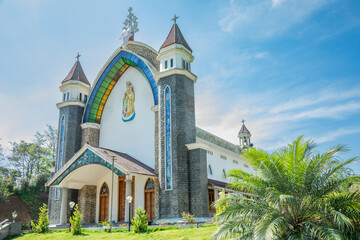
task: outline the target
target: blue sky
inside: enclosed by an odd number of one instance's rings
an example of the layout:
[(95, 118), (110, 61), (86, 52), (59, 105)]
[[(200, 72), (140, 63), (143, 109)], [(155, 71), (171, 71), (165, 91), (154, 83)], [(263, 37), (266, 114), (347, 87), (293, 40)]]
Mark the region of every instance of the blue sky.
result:
[[(198, 126), (234, 143), (238, 143), (237, 132), (241, 126), (241, 120), (245, 119), (255, 146), (272, 151), (288, 143), (300, 135), (318, 142), (319, 152), (338, 144), (347, 144), (351, 150), (344, 157), (360, 156), (360, 1), (340, 0), (320, 0), (204, 1), (144, 1), (134, 0), (130, 1), (52, 0), (0, 0), (0, 113), (0, 136), (2, 145), (8, 148), (8, 141), (31, 140), (35, 132), (43, 130), (47, 123), (57, 125), (58, 111), (55, 104), (61, 100), (59, 86), (73, 65), (78, 51), (82, 56), (80, 60), (89, 81), (93, 82), (98, 72), (109, 57), (122, 44), (119, 40), (128, 7), (133, 6), (140, 30), (134, 38), (158, 50), (173, 24), (170, 20), (175, 13), (180, 16), (178, 24), (187, 41), (193, 50), (194, 60), (192, 70), (199, 78), (195, 85), (196, 99), (196, 120)], [(360, 164), (354, 164), (355, 171), (360, 174)]]

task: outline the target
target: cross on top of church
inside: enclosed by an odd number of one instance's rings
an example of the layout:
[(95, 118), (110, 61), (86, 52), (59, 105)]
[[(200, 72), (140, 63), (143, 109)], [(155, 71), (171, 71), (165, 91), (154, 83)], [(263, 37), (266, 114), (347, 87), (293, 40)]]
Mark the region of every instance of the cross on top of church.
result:
[(126, 20), (124, 22), (124, 29), (129, 29), (132, 34), (133, 32), (133, 34), (139, 31), (138, 26), (137, 18), (132, 12), (133, 8), (131, 7), (129, 7), (128, 11), (129, 13)]
[(245, 122), (244, 118), (242, 121), (243, 125)]
[(78, 53), (76, 57), (74, 57), (78, 59), (76, 60), (79, 61), (79, 58), (82, 56)]
[(175, 22), (173, 23), (176, 24), (176, 20), (180, 17), (178, 15), (177, 17), (175, 13), (174, 18), (170, 19)]

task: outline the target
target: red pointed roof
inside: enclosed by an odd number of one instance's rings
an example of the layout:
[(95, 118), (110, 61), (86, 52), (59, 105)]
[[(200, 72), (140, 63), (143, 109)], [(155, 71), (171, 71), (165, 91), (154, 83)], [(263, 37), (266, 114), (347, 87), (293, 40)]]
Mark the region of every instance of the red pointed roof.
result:
[(244, 133), (250, 134), (249, 130), (246, 128), (245, 124), (243, 124), (239, 132), (239, 134)]
[(160, 48), (160, 51), (163, 47), (164, 48), (173, 44), (181, 44), (191, 52), (192, 52), (191, 48), (190, 47), (184, 38), (177, 24), (175, 22), (172, 27), (170, 32), (165, 41)]
[(76, 62), (65, 79), (62, 82), (62, 84), (68, 81), (73, 80), (77, 80), (89, 85), (90, 85), (89, 81), (88, 81), (86, 76), (83, 70), (79, 61), (77, 60)]

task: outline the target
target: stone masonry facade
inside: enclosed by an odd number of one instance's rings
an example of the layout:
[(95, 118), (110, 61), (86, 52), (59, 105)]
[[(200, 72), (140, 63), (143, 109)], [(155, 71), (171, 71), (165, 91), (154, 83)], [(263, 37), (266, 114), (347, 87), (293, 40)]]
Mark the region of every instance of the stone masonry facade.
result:
[(96, 213), (96, 195), (97, 187), (92, 185), (85, 185), (85, 186), (80, 189), (82, 190), (79, 190), (78, 200), (79, 208), (79, 212), (83, 215), (82, 222), (87, 223), (95, 223)]

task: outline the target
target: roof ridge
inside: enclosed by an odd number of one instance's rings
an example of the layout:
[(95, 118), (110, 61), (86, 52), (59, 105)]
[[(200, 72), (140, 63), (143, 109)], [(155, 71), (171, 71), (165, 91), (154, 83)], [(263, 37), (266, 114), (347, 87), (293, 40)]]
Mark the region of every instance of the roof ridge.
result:
[(90, 84), (83, 70), (79, 60), (77, 60), (72, 68), (66, 77), (62, 82), (62, 84), (68, 81), (73, 80), (77, 80), (89, 85), (91, 85)]
[(173, 44), (181, 44), (191, 52), (192, 52), (192, 50), (186, 41), (180, 30), (179, 26), (175, 23), (174, 23), (166, 39), (160, 48), (160, 51), (163, 47), (164, 48)]

